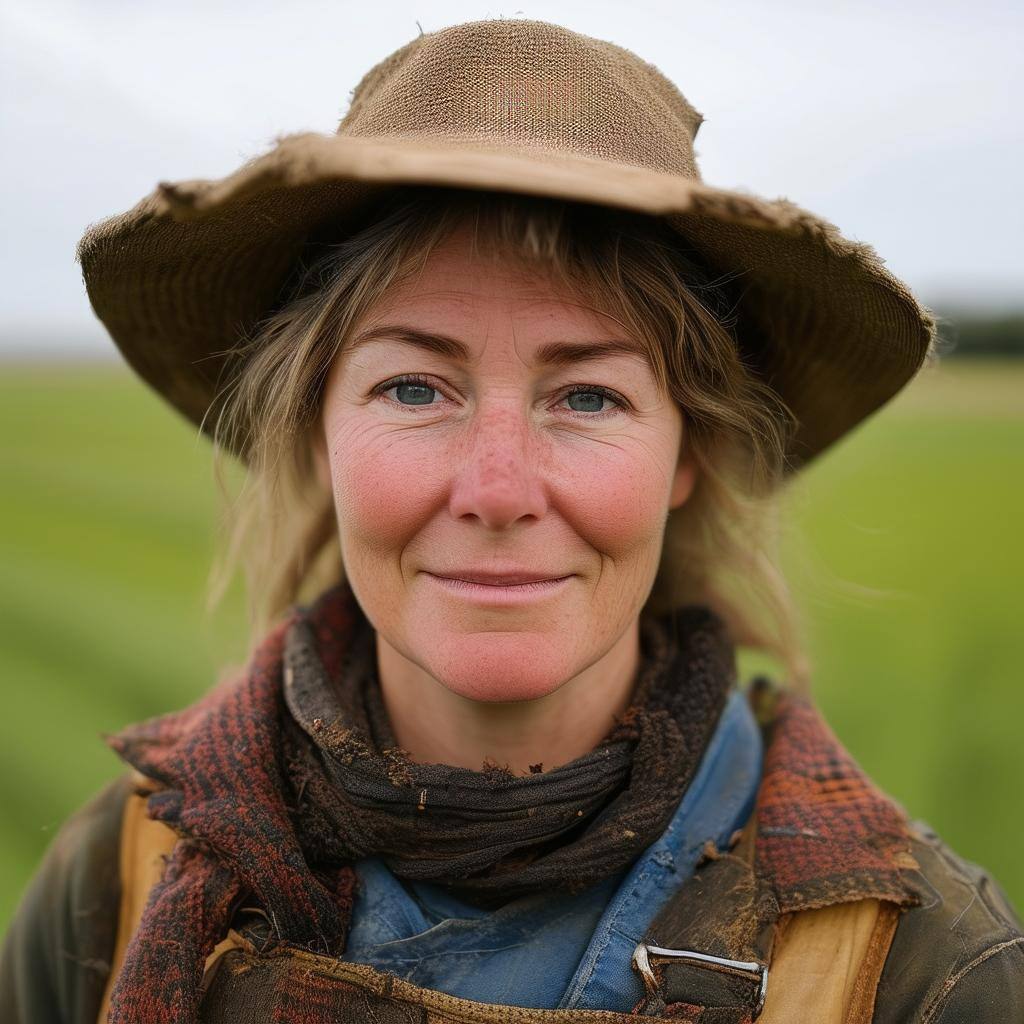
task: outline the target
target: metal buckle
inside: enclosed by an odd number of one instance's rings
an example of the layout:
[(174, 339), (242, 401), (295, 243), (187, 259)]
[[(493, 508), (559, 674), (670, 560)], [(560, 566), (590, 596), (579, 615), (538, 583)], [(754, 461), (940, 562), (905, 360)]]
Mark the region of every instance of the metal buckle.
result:
[(695, 951), (670, 949), (640, 942), (635, 948), (632, 959), (649, 994), (657, 991), (658, 985), (651, 964), (682, 960), (717, 972), (737, 975), (758, 983), (756, 1004), (752, 1012), (752, 1020), (756, 1020), (763, 1010), (768, 985), (768, 967), (760, 963), (733, 960)]

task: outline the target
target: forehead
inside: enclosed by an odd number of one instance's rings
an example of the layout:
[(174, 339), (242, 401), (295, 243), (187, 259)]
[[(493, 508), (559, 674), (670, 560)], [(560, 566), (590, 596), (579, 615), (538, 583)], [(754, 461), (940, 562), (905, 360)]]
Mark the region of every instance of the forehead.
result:
[[(374, 343), (395, 343), (433, 353), (455, 362), (473, 362), (475, 355), (472, 346), (452, 334), (423, 330), (405, 323), (381, 323), (358, 333), (348, 347), (349, 352), (366, 347)], [(530, 349), (531, 360), (536, 364), (550, 366), (567, 366), (578, 362), (617, 357), (647, 362), (647, 354), (637, 343), (628, 339), (609, 338), (602, 340), (561, 341), (553, 340), (541, 343)]]
[(400, 344), (427, 350), (452, 361), (469, 362), (479, 355), (481, 343), (494, 339), (511, 341), (537, 364), (561, 365), (586, 359), (620, 357), (649, 362), (646, 346), (630, 336), (614, 318), (598, 309), (565, 284), (557, 285), (541, 271), (491, 252), (481, 255), (465, 231), (441, 243), (426, 259), (420, 271), (396, 286), (364, 315), (345, 347), (348, 352), (380, 344)]

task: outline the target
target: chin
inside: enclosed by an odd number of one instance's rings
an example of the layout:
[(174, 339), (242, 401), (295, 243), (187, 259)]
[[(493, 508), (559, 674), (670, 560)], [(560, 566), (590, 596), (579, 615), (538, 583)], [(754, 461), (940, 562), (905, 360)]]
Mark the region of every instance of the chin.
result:
[(482, 702), (516, 702), (540, 699), (556, 691), (571, 677), (572, 671), (565, 659), (565, 650), (549, 651), (545, 642), (532, 633), (479, 633), (453, 637), (429, 658), (431, 674), (450, 691), (467, 699)]

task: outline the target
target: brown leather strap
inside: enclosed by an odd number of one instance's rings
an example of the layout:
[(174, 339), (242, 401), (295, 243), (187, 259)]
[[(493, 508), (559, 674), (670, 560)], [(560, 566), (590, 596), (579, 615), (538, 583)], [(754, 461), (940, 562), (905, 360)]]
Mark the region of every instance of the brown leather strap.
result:
[[(753, 814), (730, 851), (709, 851), (711, 859), (686, 880), (655, 918), (643, 940), (650, 945), (696, 952), (735, 961), (769, 964), (775, 939), (778, 910), (771, 893), (763, 891), (753, 868), (757, 822)], [(752, 1017), (758, 1004), (760, 979), (729, 974), (686, 960), (653, 961), (653, 978), (647, 978), (647, 996), (634, 1009), (635, 1013), (697, 1019), (693, 1014), (704, 1013), (717, 1024), (741, 1024)]]
[(901, 910), (897, 905), (884, 900), (879, 906), (873, 930), (864, 953), (847, 1014), (846, 1024), (871, 1024), (874, 1017), (875, 1001), (879, 983), (900, 918)]
[(109, 974), (97, 1020), (99, 1024), (106, 1024), (113, 987), (123, 962), (126, 948), (139, 923), (151, 890), (162, 878), (165, 862), (178, 838), (175, 832), (164, 823), (152, 820), (146, 815), (146, 800), (157, 784), (136, 771), (133, 780), (137, 790), (126, 801), (123, 812), (119, 854), (121, 893), (116, 941)]
[(644, 941), (653, 945), (768, 966), (767, 998), (758, 1017), (759, 978), (726, 973), (688, 960), (663, 960), (652, 969), (655, 984), (633, 1012), (718, 1024), (782, 1024), (807, 1018), (807, 1007), (814, 1006), (814, 1020), (823, 1024), (870, 1024), (878, 981), (899, 919), (899, 907), (887, 901), (865, 899), (781, 916), (773, 893), (760, 883), (754, 869), (755, 819), (751, 818), (731, 852), (712, 851), (712, 859), (687, 880), (654, 921)]
[(770, 969), (768, 996), (758, 1024), (782, 1024), (807, 1019), (808, 1009), (813, 1006), (815, 1021), (821, 1024), (870, 1024), (878, 981), (899, 915), (899, 908), (889, 901), (864, 900), (788, 915), (780, 921), (780, 932)]

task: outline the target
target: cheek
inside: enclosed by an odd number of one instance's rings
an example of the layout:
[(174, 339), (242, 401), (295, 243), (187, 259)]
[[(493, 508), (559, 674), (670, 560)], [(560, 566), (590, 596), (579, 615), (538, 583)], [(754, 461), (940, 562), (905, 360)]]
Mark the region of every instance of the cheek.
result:
[(329, 457), (333, 490), (343, 548), (372, 548), (382, 552), (405, 544), (433, 512), (443, 487), (442, 459), (435, 446), (418, 443), (409, 435), (402, 437), (376, 423), (340, 421), (330, 431)]
[(660, 545), (667, 513), (668, 486), (665, 456), (641, 444), (625, 443), (620, 445), (609, 445), (604, 453), (588, 452), (586, 457), (566, 460), (556, 479), (561, 499), (559, 503), (579, 534), (598, 550), (610, 555), (624, 555), (649, 545)]

